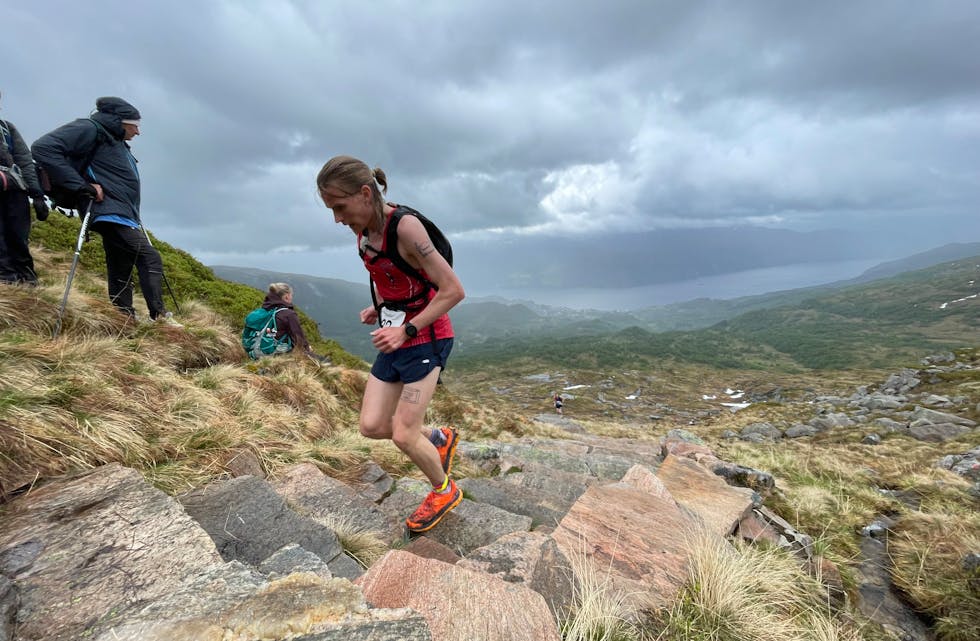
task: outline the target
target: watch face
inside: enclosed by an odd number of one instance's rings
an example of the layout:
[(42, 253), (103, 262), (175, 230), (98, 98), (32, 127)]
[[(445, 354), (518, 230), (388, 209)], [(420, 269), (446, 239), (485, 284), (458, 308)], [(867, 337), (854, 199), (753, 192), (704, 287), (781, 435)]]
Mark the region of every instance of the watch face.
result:
[(410, 323), (406, 323), (405, 328), (406, 333), (409, 337), (414, 338), (417, 336), (417, 329), (414, 325)]

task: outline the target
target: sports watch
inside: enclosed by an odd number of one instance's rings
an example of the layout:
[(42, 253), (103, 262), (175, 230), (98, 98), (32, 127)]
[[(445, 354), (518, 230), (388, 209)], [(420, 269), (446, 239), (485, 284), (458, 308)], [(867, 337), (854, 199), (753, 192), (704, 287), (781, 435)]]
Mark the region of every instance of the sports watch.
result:
[(403, 326), (406, 334), (410, 338), (415, 338), (418, 333), (418, 328), (410, 322), (406, 322)]

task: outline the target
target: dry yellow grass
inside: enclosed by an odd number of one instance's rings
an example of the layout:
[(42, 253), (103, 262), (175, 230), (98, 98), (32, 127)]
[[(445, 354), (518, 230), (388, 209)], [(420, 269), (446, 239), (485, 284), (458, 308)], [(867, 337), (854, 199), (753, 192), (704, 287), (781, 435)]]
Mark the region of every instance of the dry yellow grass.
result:
[(936, 628), (942, 639), (949, 641), (977, 641), (980, 637), (980, 575), (974, 572), (972, 577), (963, 564), (966, 554), (980, 552), (980, 513), (975, 511), (969, 515), (950, 515), (914, 513), (907, 515), (896, 523), (889, 538), (888, 549), (893, 565), (893, 580), (924, 610), (936, 618)]
[[(141, 470), (154, 484), (170, 492), (182, 491), (227, 473), (224, 467), (232, 452), (247, 450), (255, 453), (265, 471), (272, 474), (297, 461), (312, 460), (325, 472), (339, 478), (352, 478), (360, 466), (372, 459), (393, 474), (404, 474), (413, 469), (407, 459), (388, 442), (369, 441), (358, 434), (357, 418), (366, 375), (363, 371), (324, 366), (294, 355), (247, 362), (238, 342), (238, 332), (203, 304), (191, 302), (182, 306), (183, 329), (129, 322), (99, 297), (73, 289), (60, 337), (50, 338), (61, 292), (55, 287), (32, 289), (0, 287), (0, 493), (7, 493), (46, 478), (116, 461)], [(472, 431), (492, 431), (493, 412), (476, 409), (442, 389), (427, 419), (438, 423), (457, 418)]]
[(637, 610), (635, 595), (627, 594), (615, 586), (606, 569), (598, 566), (585, 552), (586, 545), (583, 540), (581, 553), (574, 553), (568, 558), (575, 579), (572, 610), (559, 622), (564, 641), (643, 641), (650, 638), (641, 626), (642, 614)]
[(729, 544), (726, 540), (695, 531), (686, 539), (691, 556), (691, 578), (680, 600), (662, 616), (660, 639), (711, 641), (852, 641), (860, 638), (858, 629), (849, 621), (836, 617), (830, 609), (824, 589), (802, 567), (799, 561), (781, 550)]

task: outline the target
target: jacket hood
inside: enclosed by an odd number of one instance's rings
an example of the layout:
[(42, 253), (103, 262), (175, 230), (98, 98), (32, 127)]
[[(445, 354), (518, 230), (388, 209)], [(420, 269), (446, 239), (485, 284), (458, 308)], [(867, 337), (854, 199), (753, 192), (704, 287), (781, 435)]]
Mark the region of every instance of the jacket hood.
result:
[(123, 139), (125, 134), (122, 124), (122, 120), (139, 120), (141, 116), (139, 111), (132, 105), (119, 97), (102, 97), (96, 100), (96, 112), (90, 117), (101, 125), (117, 139)]
[(283, 307), (293, 309), (293, 305), (285, 302), (278, 296), (268, 293), (267, 292), (261, 308), (268, 309)]

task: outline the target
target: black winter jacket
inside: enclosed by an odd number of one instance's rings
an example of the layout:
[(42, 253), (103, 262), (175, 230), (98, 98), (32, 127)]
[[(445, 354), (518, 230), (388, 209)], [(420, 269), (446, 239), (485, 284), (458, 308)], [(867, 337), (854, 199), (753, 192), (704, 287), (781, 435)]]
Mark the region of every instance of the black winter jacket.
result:
[[(58, 128), (35, 141), (31, 148), (35, 160), (48, 171), (52, 182), (75, 192), (87, 183), (98, 183), (104, 191), (104, 200), (92, 204), (93, 221), (101, 215), (114, 214), (140, 222), (140, 179), (135, 159), (131, 153), (129, 145), (123, 140), (125, 133), (122, 126), (122, 116), (98, 111), (89, 118), (79, 118)], [(91, 163), (83, 176), (73, 167), (80, 165), (92, 152), (95, 147)]]
[[(10, 134), (13, 149), (7, 149), (7, 141), (0, 142), (0, 148), (5, 149), (11, 157), (12, 162), (18, 166), (20, 170), (27, 187), (27, 192), (33, 197), (39, 197), (43, 195), (34, 167), (31, 152), (16, 127), (10, 121), (0, 121), (5, 125)], [(0, 165), (7, 165), (7, 159), (0, 160)]]

